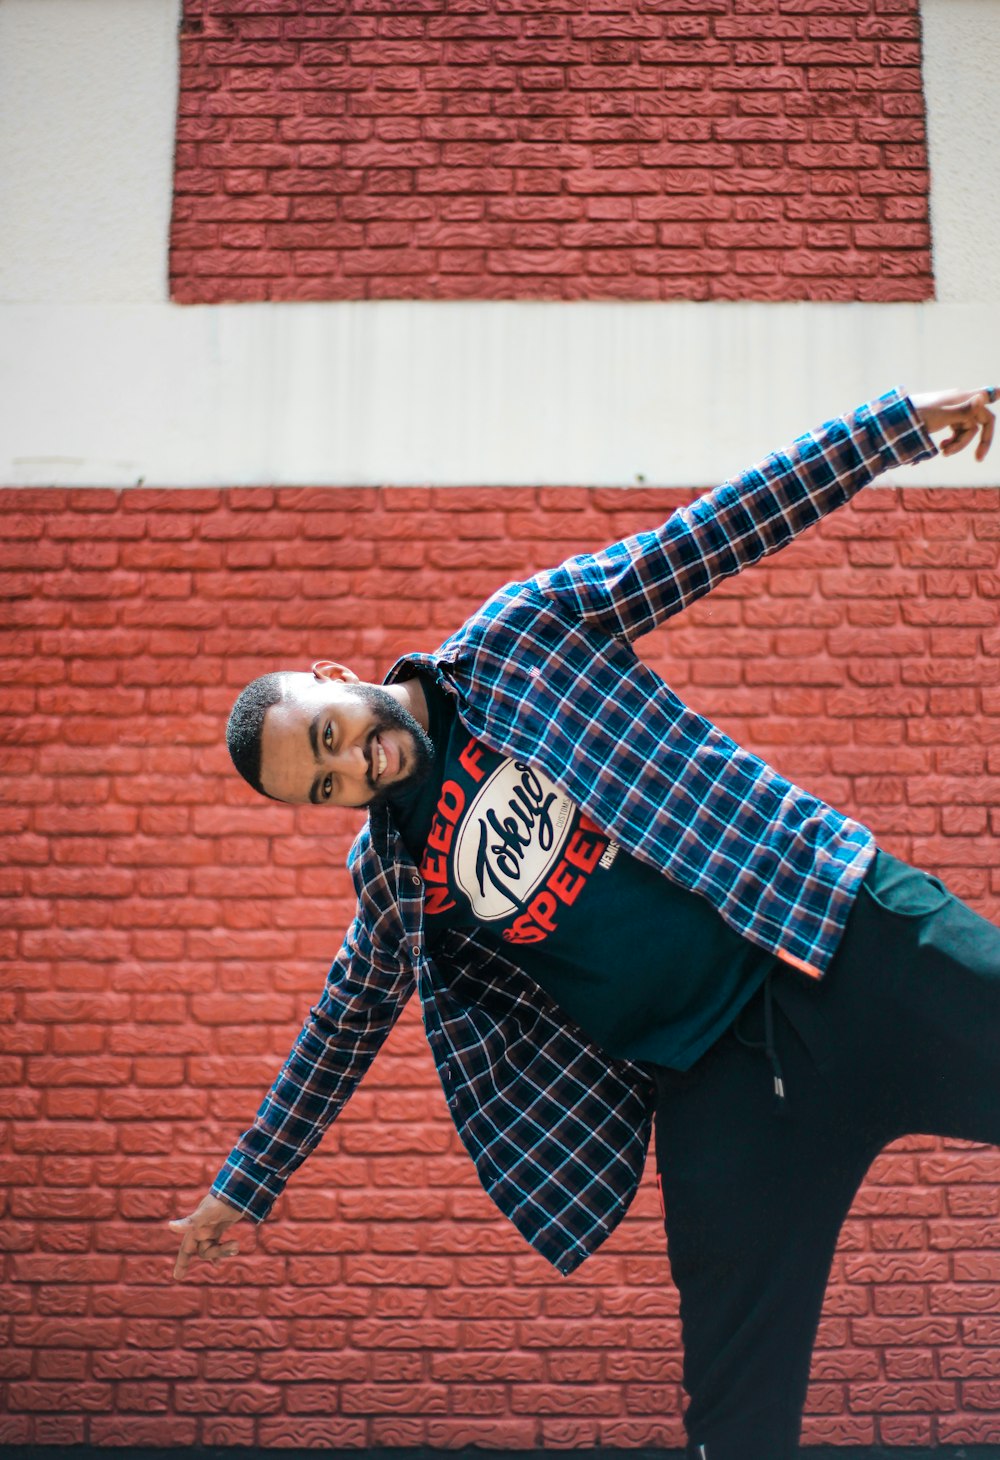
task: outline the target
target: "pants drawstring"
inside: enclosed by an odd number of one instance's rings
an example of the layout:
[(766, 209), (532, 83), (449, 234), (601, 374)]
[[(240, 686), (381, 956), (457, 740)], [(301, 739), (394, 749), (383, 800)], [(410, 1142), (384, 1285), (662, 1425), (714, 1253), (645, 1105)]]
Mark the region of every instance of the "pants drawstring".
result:
[(777, 1113), (787, 1114), (787, 1102), (781, 1066), (775, 1048), (774, 1037), (771, 981), (773, 970), (767, 974), (764, 987), (765, 1031), (765, 1042), (750, 1040), (741, 1035), (738, 1028), (742, 1013), (737, 1019), (733, 1027), (736, 1038), (746, 1047), (754, 1049), (764, 1048), (772, 1068)]

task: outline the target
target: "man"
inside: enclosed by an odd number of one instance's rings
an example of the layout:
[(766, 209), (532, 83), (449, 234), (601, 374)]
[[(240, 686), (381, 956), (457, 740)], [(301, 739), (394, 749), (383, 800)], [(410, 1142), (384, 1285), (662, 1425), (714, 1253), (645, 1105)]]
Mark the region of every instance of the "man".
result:
[(175, 1277), (197, 1256), (215, 1261), (237, 1250), (224, 1234), (241, 1216), (259, 1221), (354, 1090), (414, 988), (452, 1116), (486, 1190), (536, 1250), (566, 1275), (595, 1250), (623, 1216), (640, 1181), (655, 1111), (657, 1167), (671, 1267), (681, 1298), (689, 1455), (711, 1460), (779, 1460), (796, 1452), (815, 1329), (839, 1228), (872, 1158), (895, 1137), (916, 1130), (1000, 1143), (1000, 932), (931, 877), (883, 852), (868, 829), (788, 781), (690, 709), (636, 657), (630, 643), (842, 504), (887, 467), (937, 454), (929, 433), (951, 427), (946, 456), (978, 440), (979, 461), (992, 442), (994, 389), (912, 397), (893, 390), (675, 512), (663, 526), (501, 589), (434, 653), (403, 657), (379, 687), (331, 661), (254, 681), (234, 705), (227, 736), (236, 767), (262, 794), (288, 802), (371, 808), (350, 855), (358, 911), (317, 1003), (267, 1098), (195, 1212), (170, 1225), (182, 1238)]

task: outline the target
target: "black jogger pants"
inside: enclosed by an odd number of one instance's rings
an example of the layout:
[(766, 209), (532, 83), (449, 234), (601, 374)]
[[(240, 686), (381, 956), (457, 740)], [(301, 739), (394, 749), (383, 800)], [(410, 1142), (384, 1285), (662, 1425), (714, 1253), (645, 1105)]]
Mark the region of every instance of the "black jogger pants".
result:
[[(879, 849), (861, 887), (833, 962), (820, 982), (780, 963), (727, 1032), (685, 1073), (657, 1067), (655, 1146), (671, 1269), (681, 1299), (688, 1454), (694, 1460), (783, 1460), (796, 1454), (813, 1344), (839, 1231), (869, 1166), (885, 1145), (906, 1134), (923, 1133), (1000, 1144), (1000, 928), (978, 915), (937, 879)], [(768, 1013), (786, 1101), (780, 1103), (765, 1048)]]

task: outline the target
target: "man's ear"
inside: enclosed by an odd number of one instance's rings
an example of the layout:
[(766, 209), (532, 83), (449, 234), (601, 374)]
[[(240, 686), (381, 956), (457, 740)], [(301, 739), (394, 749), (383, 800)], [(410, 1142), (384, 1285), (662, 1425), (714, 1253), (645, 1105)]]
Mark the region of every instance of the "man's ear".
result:
[(351, 682), (359, 682), (357, 675), (347, 667), (334, 661), (317, 661), (311, 667), (314, 677), (321, 680), (350, 683)]

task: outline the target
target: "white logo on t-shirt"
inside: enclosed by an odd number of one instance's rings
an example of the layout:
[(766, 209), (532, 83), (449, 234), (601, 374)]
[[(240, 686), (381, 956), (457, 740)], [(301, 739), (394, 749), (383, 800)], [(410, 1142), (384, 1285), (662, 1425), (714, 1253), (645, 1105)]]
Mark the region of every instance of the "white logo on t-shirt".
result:
[(523, 762), (507, 760), (485, 780), (464, 815), (456, 841), (453, 865), (455, 878), (478, 918), (488, 922), (524, 909), (536, 889), (544, 882), (562, 853), (576, 807), (544, 773)]

